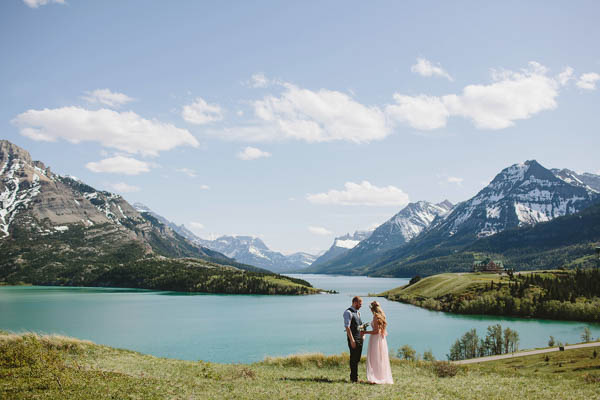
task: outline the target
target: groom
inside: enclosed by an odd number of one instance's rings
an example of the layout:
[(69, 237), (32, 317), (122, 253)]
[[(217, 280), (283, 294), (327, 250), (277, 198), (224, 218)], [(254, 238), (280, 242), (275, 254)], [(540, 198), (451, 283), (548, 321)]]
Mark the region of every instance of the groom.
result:
[(355, 296), (352, 300), (352, 306), (347, 309), (343, 314), (344, 320), (344, 325), (347, 335), (347, 339), (350, 352), (350, 378), (351, 382), (356, 383), (358, 380), (358, 367), (361, 357), (363, 342), (363, 334), (359, 331), (359, 327), (362, 323), (359, 311), (362, 305), (362, 300), (359, 296)]

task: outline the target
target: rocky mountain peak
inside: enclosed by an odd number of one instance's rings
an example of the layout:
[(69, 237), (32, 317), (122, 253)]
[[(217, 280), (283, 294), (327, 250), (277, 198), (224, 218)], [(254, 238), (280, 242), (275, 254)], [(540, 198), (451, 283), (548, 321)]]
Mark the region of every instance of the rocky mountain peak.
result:
[(0, 140), (0, 163), (2, 164), (6, 163), (9, 159), (19, 159), (29, 164), (33, 163), (29, 152), (22, 148), (12, 143), (7, 140)]
[(460, 204), (443, 220), (433, 225), (431, 229), (439, 232), (443, 236), (448, 237), (460, 233), (474, 233), (480, 237), (491, 235), (509, 228), (525, 225), (532, 225), (539, 222), (548, 221), (559, 216), (575, 213), (590, 205), (597, 197), (597, 193), (584, 185), (575, 185), (564, 179), (560, 179), (551, 171), (547, 169), (534, 160), (530, 160), (523, 163), (512, 165), (502, 170), (493, 180), (474, 197)]

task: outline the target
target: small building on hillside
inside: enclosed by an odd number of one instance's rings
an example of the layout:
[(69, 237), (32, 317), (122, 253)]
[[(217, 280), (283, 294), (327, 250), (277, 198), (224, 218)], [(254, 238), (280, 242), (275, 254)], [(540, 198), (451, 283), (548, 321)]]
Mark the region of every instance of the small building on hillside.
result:
[(473, 272), (499, 273), (506, 272), (502, 261), (498, 260), (492, 260), (489, 258), (485, 258), (487, 259), (473, 262)]

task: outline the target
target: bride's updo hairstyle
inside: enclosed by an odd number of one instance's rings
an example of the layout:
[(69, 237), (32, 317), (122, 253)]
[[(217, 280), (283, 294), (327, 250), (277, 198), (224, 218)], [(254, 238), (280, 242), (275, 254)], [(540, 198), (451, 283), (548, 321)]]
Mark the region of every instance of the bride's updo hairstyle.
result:
[(380, 331), (384, 331), (386, 330), (387, 324), (386, 316), (382, 309), (378, 301), (374, 301), (370, 303), (370, 309), (375, 317), (373, 318), (377, 320), (378, 327)]

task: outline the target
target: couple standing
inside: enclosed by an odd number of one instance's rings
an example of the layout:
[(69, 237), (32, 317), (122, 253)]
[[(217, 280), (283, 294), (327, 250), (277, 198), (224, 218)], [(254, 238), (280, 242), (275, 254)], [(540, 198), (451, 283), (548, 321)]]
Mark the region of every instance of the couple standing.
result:
[(355, 296), (352, 300), (352, 306), (347, 309), (344, 313), (344, 324), (346, 331), (348, 344), (350, 352), (350, 378), (351, 382), (358, 382), (358, 365), (361, 358), (363, 343), (363, 335), (370, 334), (367, 357), (367, 382), (375, 384), (393, 384), (388, 352), (388, 348), (386, 339), (387, 333), (386, 329), (387, 323), (385, 314), (381, 308), (380, 304), (376, 301), (371, 302), (370, 307), (373, 314), (372, 327), (371, 331), (364, 330), (359, 310), (362, 305), (362, 300), (359, 296)]

